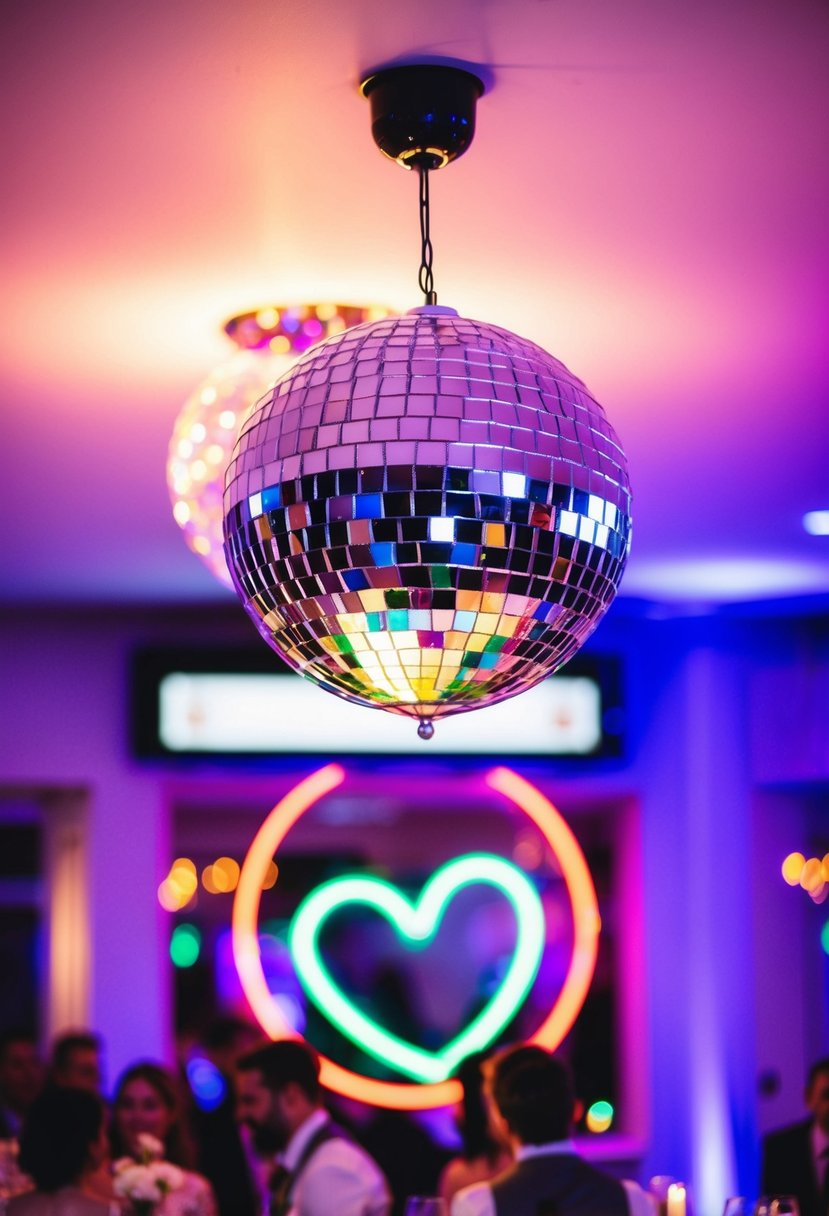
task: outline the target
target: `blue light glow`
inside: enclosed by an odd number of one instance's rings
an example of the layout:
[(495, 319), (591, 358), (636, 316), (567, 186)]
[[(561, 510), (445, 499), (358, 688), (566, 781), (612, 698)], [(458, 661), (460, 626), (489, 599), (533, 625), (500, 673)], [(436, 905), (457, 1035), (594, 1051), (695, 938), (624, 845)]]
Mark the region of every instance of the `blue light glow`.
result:
[(227, 1084), (221, 1072), (212, 1062), (201, 1056), (193, 1056), (186, 1062), (185, 1069), (189, 1084), (195, 1100), (200, 1109), (208, 1111), (216, 1109), (223, 1101), (227, 1093)]

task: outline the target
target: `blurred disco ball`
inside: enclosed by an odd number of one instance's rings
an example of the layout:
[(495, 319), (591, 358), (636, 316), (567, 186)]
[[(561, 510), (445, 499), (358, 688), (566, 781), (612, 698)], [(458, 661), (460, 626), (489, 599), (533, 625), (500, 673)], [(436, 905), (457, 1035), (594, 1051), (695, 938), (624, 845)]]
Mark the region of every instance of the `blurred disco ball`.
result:
[(574, 655), (612, 603), (624, 569), (630, 539), (630, 491), (624, 452), (601, 407), (562, 364), (534, 344), (496, 326), (460, 318), (453, 309), (427, 305), (402, 316), (358, 326), (315, 347), (279, 379), (244, 422), (225, 478), (225, 549), (235, 589), (264, 639), (290, 666), (325, 689), (350, 701), (417, 718), (421, 737), (430, 737), (434, 719), (496, 703), (534, 686)]
[(316, 343), (353, 325), (388, 315), (388, 309), (338, 304), (310, 304), (297, 306), (269, 306), (233, 317), (223, 328), (239, 349), (205, 378), (189, 396), (176, 419), (168, 450), (167, 481), (175, 518), (189, 547), (204, 561), (212, 574), (229, 588), (232, 584), (223, 549), (223, 521), (222, 500), (225, 472), (244, 416), (298, 357)]

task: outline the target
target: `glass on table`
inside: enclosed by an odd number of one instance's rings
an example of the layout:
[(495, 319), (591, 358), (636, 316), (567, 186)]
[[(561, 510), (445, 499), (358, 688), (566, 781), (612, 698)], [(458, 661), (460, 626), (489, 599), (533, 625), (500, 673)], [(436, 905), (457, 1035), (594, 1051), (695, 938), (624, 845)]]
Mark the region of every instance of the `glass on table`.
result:
[(771, 1196), (769, 1207), (769, 1216), (800, 1216), (798, 1200), (793, 1196), (789, 1195)]
[(778, 1195), (776, 1196), (762, 1196), (758, 1199), (753, 1212), (753, 1216), (800, 1216), (799, 1205), (796, 1197), (789, 1195)]

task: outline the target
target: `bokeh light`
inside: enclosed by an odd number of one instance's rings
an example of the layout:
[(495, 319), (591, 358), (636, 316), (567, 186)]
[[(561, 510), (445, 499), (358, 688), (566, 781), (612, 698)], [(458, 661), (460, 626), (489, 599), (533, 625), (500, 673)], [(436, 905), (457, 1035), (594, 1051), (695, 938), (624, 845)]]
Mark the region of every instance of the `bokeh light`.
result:
[(202, 872), (201, 879), (202, 886), (207, 893), (212, 894), (220, 894), (219, 888), (215, 885), (213, 877), (213, 868), (212, 864), (205, 867)]
[(817, 891), (824, 881), (822, 874), (822, 866), (820, 861), (816, 858), (809, 858), (803, 865), (799, 879), (799, 883), (802, 888), (811, 894)]
[(239, 863), (230, 857), (225, 856), (217, 859), (212, 865), (212, 875), (213, 883), (219, 893), (228, 893), (234, 891), (238, 883), (240, 871)]
[(799, 886), (808, 893), (814, 903), (821, 904), (829, 897), (829, 854), (825, 854), (823, 858), (815, 857), (806, 858), (803, 853), (793, 852), (786, 857), (781, 868), (784, 879), (791, 886)]
[(825, 953), (829, 956), (829, 920), (827, 920), (822, 927), (820, 938), (822, 947)]
[(199, 958), (201, 947), (201, 933), (194, 924), (185, 923), (176, 926), (171, 936), (170, 947), (170, 956), (174, 965), (179, 968), (187, 968), (193, 966)]
[[(239, 863), (231, 857), (225, 856), (217, 859), (211, 864), (204, 867), (201, 877), (202, 886), (208, 893), (214, 895), (230, 893), (235, 890), (239, 880), (240, 870)], [(269, 885), (273, 886), (276, 880), (276, 873)], [(270, 869), (265, 876), (268, 880), (271, 876)]]
[(208, 1111), (216, 1109), (225, 1099), (228, 1089), (227, 1083), (219, 1069), (212, 1062), (201, 1056), (196, 1055), (187, 1060), (185, 1069), (190, 1087), (197, 1105), (200, 1109)]
[(797, 852), (791, 852), (784, 860), (782, 864), (781, 871), (783, 877), (786, 883), (791, 886), (796, 886), (799, 884), (802, 871), (806, 861), (804, 854)]
[(586, 1127), (590, 1132), (599, 1134), (607, 1131), (612, 1124), (615, 1112), (612, 1104), (605, 1100), (598, 1100), (591, 1105), (587, 1111), (585, 1118)]
[(545, 858), (545, 851), (544, 846), (538, 835), (530, 831), (521, 831), (516, 837), (512, 853), (514, 862), (523, 869), (529, 871), (536, 871), (543, 865)]
[(198, 884), (197, 874), (195, 865), (190, 858), (177, 858), (172, 864), (167, 875), (158, 888), (157, 894), (159, 902), (164, 909), (171, 912), (178, 911), (187, 906), (195, 896)]

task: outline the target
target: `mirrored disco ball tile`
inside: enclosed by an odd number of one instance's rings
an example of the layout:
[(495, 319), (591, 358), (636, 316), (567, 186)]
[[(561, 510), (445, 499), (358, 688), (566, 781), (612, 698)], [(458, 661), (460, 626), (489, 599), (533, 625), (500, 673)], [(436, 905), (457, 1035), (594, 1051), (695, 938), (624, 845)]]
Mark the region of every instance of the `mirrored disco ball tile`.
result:
[(247, 419), (228, 469), (224, 501), (226, 553), (237, 592), (266, 641), (304, 675), (337, 694), (415, 717), (437, 717), (491, 703), (529, 688), (565, 662), (586, 639), (612, 601), (623, 571), (630, 540), (630, 493), (622, 447), (601, 408), (559, 361), (509, 332), (439, 311), (417, 310), (408, 316), (357, 327), (323, 343), (298, 361)]

